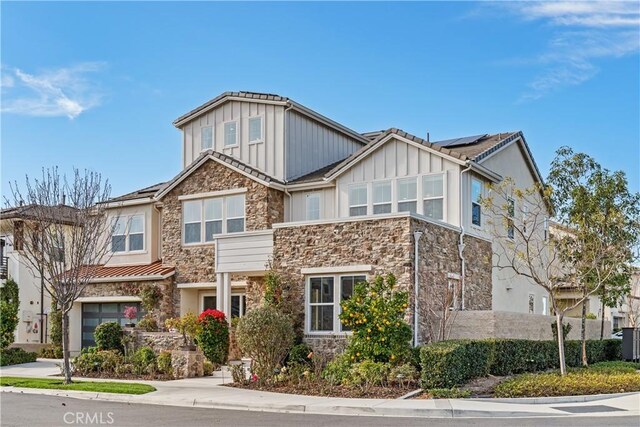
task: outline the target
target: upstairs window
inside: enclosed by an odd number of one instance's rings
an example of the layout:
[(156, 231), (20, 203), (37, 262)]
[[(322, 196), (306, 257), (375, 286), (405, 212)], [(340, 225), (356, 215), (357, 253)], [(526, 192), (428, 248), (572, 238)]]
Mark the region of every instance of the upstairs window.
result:
[(481, 218), (482, 214), (480, 201), (481, 201), (483, 185), (481, 181), (472, 177), (471, 186), (471, 201), (472, 209), (471, 216), (472, 224), (476, 226), (481, 226)]
[(417, 213), (417, 191), (416, 178), (409, 178), (401, 179), (397, 181), (398, 205), (398, 212), (405, 212), (407, 211), (413, 213)]
[(384, 181), (382, 182), (373, 182), (373, 214), (382, 214), (391, 213), (392, 209), (391, 181)]
[(191, 200), (183, 202), (183, 242), (186, 244), (192, 244), (213, 242), (216, 236), (220, 234), (242, 232), (245, 230), (245, 197), (243, 193), (238, 195), (196, 200)]
[(320, 220), (320, 194), (316, 193), (311, 194), (306, 194), (306, 220)]
[(425, 216), (439, 220), (443, 220), (444, 214), (444, 174), (438, 174), (436, 175), (429, 175), (423, 176), (423, 211)]
[(212, 127), (208, 126), (210, 127), (205, 127), (201, 128), (201, 151), (207, 150), (213, 148), (213, 131)]
[(238, 122), (234, 121), (224, 123), (224, 143), (225, 147), (237, 145), (237, 123)]
[(349, 216), (358, 216), (367, 215), (367, 184), (357, 184), (349, 186)]
[(65, 261), (65, 255), (64, 238), (54, 239), (52, 250), (51, 257), (54, 262), (59, 262), (61, 263)]
[(263, 134), (262, 117), (252, 117), (248, 119), (249, 137), (249, 143), (256, 143), (263, 142)]
[(507, 234), (508, 238), (513, 239), (514, 239), (514, 228), (515, 206), (515, 202), (513, 199), (509, 198), (507, 201), (508, 214), (507, 225)]
[(535, 295), (533, 294), (529, 294), (528, 297), (528, 310), (529, 314), (534, 314), (535, 312)]
[(111, 240), (111, 251), (114, 253), (123, 252), (144, 251), (144, 215), (132, 215), (130, 216), (124, 216), (116, 218), (113, 228), (113, 232)]

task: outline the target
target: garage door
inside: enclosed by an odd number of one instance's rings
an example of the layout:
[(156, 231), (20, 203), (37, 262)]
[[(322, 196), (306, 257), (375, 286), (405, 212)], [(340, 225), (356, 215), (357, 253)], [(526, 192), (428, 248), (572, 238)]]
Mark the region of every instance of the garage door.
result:
[(115, 322), (123, 326), (130, 321), (126, 319), (123, 314), (125, 307), (130, 306), (135, 306), (138, 310), (138, 318), (134, 323), (141, 319), (143, 315), (139, 302), (120, 302), (116, 303), (82, 303), (82, 348), (95, 346), (94, 331), (99, 324), (107, 322)]

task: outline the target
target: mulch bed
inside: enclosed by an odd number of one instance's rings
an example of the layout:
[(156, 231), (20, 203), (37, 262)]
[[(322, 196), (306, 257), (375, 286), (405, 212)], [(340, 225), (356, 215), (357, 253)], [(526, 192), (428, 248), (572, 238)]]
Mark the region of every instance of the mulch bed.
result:
[(225, 385), (230, 387), (289, 394), (293, 394), (313, 396), (351, 398), (365, 398), (396, 399), (418, 388), (417, 385), (406, 387), (372, 387), (367, 391), (362, 390), (361, 388), (336, 385), (332, 385), (323, 381), (312, 381), (314, 382), (301, 383), (297, 384), (293, 383), (267, 383), (251, 382), (244, 384), (231, 383)]

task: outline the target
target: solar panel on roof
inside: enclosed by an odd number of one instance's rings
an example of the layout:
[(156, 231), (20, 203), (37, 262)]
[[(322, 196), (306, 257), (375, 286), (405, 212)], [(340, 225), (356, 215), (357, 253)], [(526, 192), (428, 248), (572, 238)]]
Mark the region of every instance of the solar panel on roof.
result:
[(480, 139), (488, 135), (486, 134), (480, 134), (482, 135), (477, 135), (457, 138), (438, 141), (431, 142), (434, 144), (441, 145), (439, 146), (446, 147), (457, 146), (468, 145), (472, 144), (476, 142)]

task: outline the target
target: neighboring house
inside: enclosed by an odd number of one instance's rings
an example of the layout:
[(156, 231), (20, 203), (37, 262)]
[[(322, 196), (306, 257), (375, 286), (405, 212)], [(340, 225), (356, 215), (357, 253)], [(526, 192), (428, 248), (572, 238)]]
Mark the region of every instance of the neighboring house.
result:
[[(45, 344), (48, 340), (47, 317), (51, 309), (51, 297), (44, 287), (37, 270), (27, 261), (24, 249), (26, 234), (26, 229), (34, 219), (34, 205), (29, 205), (3, 209), (0, 213), (0, 287), (9, 277), (18, 284), (20, 305), (18, 314), (20, 321), (15, 333), (15, 343), (20, 345), (29, 344)], [(74, 208), (63, 205), (52, 207), (57, 211), (56, 218), (73, 217), (67, 213)], [(62, 244), (53, 256), (59, 258), (64, 257), (64, 244)], [(41, 318), (46, 319), (42, 323)]]
[[(276, 95), (228, 91), (174, 121), (182, 136), (183, 169), (174, 179), (109, 200), (108, 207), (117, 231), (111, 238), (112, 256), (95, 271), (96, 275), (72, 312), (71, 349), (92, 344), (94, 326), (106, 320), (122, 321), (122, 307), (139, 303), (138, 289), (145, 284), (159, 288), (163, 296), (157, 320), (214, 307), (232, 316), (241, 316), (261, 301), (264, 274), (270, 266), (293, 279), (305, 330), (305, 340), (318, 349), (331, 349), (349, 332), (342, 329), (338, 318), (341, 299), (350, 297), (355, 283), (378, 274), (394, 273), (401, 289), (414, 293), (417, 267), (419, 290), (419, 341), (426, 341), (426, 315), (430, 288), (446, 285), (454, 290), (453, 308), (467, 311), (548, 314), (547, 296), (543, 289), (523, 279), (494, 271), (492, 264), (493, 249), (486, 218), (478, 200), (488, 192), (488, 185), (511, 175), (521, 188), (542, 180), (521, 131), (430, 142), (397, 129), (360, 134), (289, 99)], [(413, 325), (413, 296), (408, 319)], [(416, 241), (418, 259), (413, 258)]]
[(640, 327), (640, 268), (635, 267), (631, 276), (630, 292), (617, 307), (610, 309), (613, 329), (616, 330), (626, 327)]

